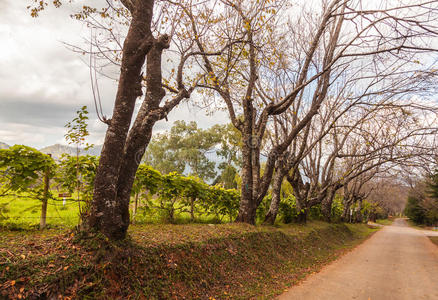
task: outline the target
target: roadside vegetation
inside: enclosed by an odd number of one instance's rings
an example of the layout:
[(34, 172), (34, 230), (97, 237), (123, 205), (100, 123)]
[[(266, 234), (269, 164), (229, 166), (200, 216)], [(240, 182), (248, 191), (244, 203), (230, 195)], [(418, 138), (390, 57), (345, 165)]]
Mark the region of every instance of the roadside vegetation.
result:
[(322, 266), (365, 239), (373, 230), (362, 224), (334, 224), (312, 221), (306, 225), (256, 226), (242, 224), (134, 225), (129, 228), (129, 241), (113, 243), (102, 236), (87, 237), (77, 233), (56, 230), (36, 231), (16, 231), (2, 232), (0, 239), (0, 296), (15, 299), (63, 297), (100, 299), (135, 298), (148, 295), (148, 299), (182, 298), (197, 299), (244, 299), (260, 297), (269, 298), (279, 294), (308, 274), (319, 270)]
[(438, 170), (431, 170), (415, 182), (413, 187), (410, 192), (405, 209), (405, 214), (414, 225), (423, 227), (434, 228), (438, 227)]
[(378, 224), (387, 226), (392, 224), (393, 222), (393, 218), (389, 218), (387, 219), (380, 219), (376, 220), (377, 225)]

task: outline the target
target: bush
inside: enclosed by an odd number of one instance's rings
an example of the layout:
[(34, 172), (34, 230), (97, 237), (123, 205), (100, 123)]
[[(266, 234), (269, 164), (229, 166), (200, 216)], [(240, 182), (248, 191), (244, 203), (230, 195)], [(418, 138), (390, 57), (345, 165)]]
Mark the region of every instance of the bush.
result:
[(175, 222), (176, 215), (184, 213), (189, 214), (192, 221), (195, 219), (195, 215), (207, 215), (212, 216), (221, 221), (226, 217), (231, 221), (237, 214), (239, 206), (240, 196), (239, 192), (234, 189), (225, 189), (219, 186), (210, 186), (206, 184), (198, 178), (190, 176), (184, 176), (175, 172), (166, 175), (162, 175), (156, 170), (149, 166), (141, 165), (137, 172), (134, 186), (132, 190), (133, 194), (138, 194), (142, 191), (146, 191), (149, 198), (147, 202), (148, 209), (143, 212), (149, 211), (151, 207), (160, 210), (159, 215), (171, 223)]
[(424, 224), (426, 220), (425, 210), (420, 206), (421, 199), (418, 198), (413, 196), (409, 196), (408, 199), (405, 210), (405, 215), (411, 219), (411, 220), (417, 224)]

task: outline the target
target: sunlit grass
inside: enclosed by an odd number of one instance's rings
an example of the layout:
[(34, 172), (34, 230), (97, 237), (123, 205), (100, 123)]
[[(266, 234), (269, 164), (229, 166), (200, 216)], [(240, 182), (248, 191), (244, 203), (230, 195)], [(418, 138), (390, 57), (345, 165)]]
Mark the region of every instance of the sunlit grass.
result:
[[(22, 229), (31, 228), (39, 226), (41, 211), (41, 201), (31, 198), (25, 196), (27, 195), (21, 195), (19, 196), (12, 196), (0, 197), (0, 226), (12, 229)], [(78, 224), (79, 216), (79, 210), (77, 202), (72, 200), (67, 200), (64, 206), (63, 201), (60, 197), (60, 199), (48, 201), (46, 223), (48, 227), (72, 227)]]
[(393, 220), (387, 219), (380, 219), (376, 220), (377, 225), (378, 224), (385, 225), (391, 225), (393, 222)]

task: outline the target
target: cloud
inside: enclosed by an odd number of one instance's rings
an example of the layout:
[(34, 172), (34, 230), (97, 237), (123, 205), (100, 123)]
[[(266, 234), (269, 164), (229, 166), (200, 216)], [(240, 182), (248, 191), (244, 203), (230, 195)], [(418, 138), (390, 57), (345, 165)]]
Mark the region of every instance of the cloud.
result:
[[(99, 145), (103, 142), (106, 126), (97, 120), (90, 83), (89, 69), (84, 61), (88, 58), (71, 51), (64, 46), (63, 42), (83, 46), (83, 38), (89, 35), (88, 29), (81, 23), (68, 17), (75, 10), (69, 5), (63, 5), (59, 10), (50, 6), (36, 18), (32, 18), (26, 9), (27, 3), (22, 1), (0, 0), (0, 40), (2, 44), (0, 52), (0, 141), (10, 144), (25, 144), (39, 148), (56, 143), (64, 143), (65, 124), (74, 118), (76, 110), (85, 104), (89, 107), (90, 115), (89, 127), (90, 135), (89, 142)], [(169, 121), (159, 121), (153, 129), (157, 132), (169, 129), (175, 120), (197, 121), (200, 127), (208, 127), (216, 123), (223, 123), (227, 119), (225, 113), (217, 113), (215, 117), (207, 116), (205, 111), (183, 104), (169, 113)], [(104, 115), (111, 116), (117, 86), (114, 81), (101, 77), (99, 82)]]

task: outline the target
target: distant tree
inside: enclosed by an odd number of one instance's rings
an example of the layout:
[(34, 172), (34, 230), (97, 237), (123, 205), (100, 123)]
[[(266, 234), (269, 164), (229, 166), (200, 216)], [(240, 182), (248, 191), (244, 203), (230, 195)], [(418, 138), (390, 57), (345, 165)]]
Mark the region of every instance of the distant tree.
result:
[(238, 169), (240, 169), (242, 165), (242, 155), (241, 151), (242, 143), (242, 137), (240, 132), (230, 123), (222, 127), (221, 134), (221, 144), (216, 154), (224, 159), (226, 164), (235, 166)]
[(149, 165), (158, 170), (163, 174), (167, 174), (173, 172), (183, 173), (185, 169), (185, 162), (179, 159), (176, 151), (170, 151), (169, 138), (167, 133), (161, 133), (154, 136), (151, 141), (145, 153), (144, 160), (148, 166)]
[(236, 189), (237, 187), (236, 175), (238, 174), (237, 169), (232, 165), (222, 162), (219, 166), (219, 170), (220, 168), (221, 172), (216, 178), (213, 183), (214, 184), (220, 184), (226, 189)]
[(152, 141), (150, 147), (147, 149), (145, 157), (146, 162), (164, 174), (175, 172), (183, 173), (187, 169), (190, 174), (198, 177), (204, 180), (209, 180), (215, 176), (215, 171), (216, 163), (208, 158), (208, 154), (214, 152), (216, 146), (220, 144), (224, 127), (217, 125), (207, 129), (198, 128), (196, 122), (176, 121), (169, 132), (157, 135)]

